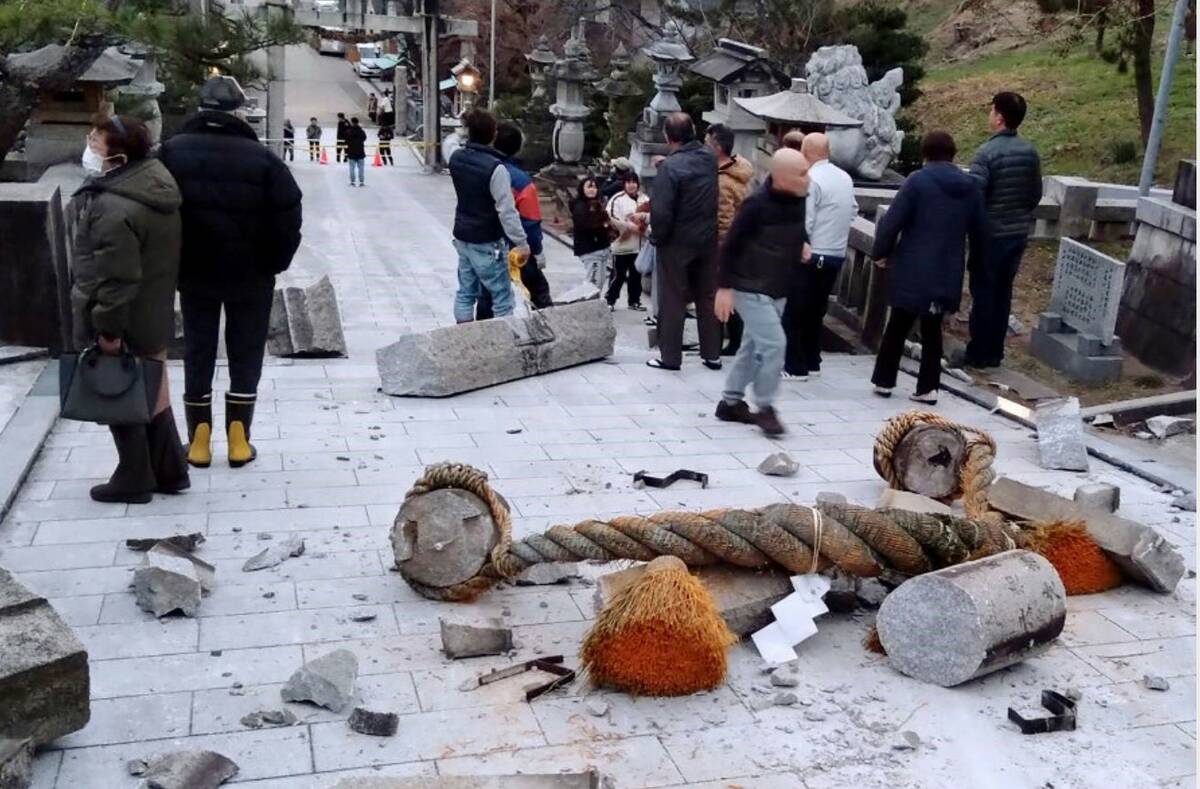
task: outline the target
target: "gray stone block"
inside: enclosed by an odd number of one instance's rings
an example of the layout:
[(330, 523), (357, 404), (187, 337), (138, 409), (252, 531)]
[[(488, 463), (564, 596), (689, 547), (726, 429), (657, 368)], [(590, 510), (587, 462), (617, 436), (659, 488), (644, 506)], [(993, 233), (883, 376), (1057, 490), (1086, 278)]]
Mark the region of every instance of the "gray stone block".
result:
[(1071, 397), (1044, 401), (1037, 404), (1034, 411), (1034, 418), (1037, 430), (1040, 461), (1043, 468), (1081, 471), (1086, 471), (1089, 467), (1087, 449), (1084, 439), (1082, 418), (1078, 398)]
[(786, 477), (794, 476), (799, 469), (799, 464), (785, 452), (778, 452), (767, 456), (757, 467), (758, 471), (764, 475)]
[(1120, 505), (1120, 490), (1118, 486), (1106, 483), (1098, 483), (1079, 486), (1074, 493), (1074, 502), (1084, 509), (1108, 513), (1116, 512)]
[(267, 348), (271, 355), (319, 358), (346, 356), (347, 350), (335, 292), (329, 278), (326, 276), (307, 288), (291, 287), (275, 290), (269, 324)]
[(31, 740), (20, 740), (0, 738), (0, 789), (29, 789), (32, 779), (32, 767), (33, 749)]
[(289, 679), (281, 691), (283, 701), (310, 702), (340, 713), (353, 701), (358, 670), (358, 660), (354, 653), (345, 649), (340, 649), (303, 664)]
[(348, 720), (348, 726), (357, 733), (373, 736), (388, 737), (396, 735), (398, 727), (398, 715), (394, 713), (373, 712), (359, 707), (354, 709)]
[(1014, 550), (918, 576), (906, 581), (884, 599), (875, 622), (890, 665), (908, 676), (948, 688), (1006, 667), (1045, 651), (1064, 629), (1066, 611), (1066, 592), (1057, 573), (1047, 559), (1028, 551)]
[(602, 359), (612, 354), (616, 333), (612, 316), (605, 301), (593, 299), (589, 301), (539, 310), (527, 317), (512, 316), (445, 327), (407, 336), (377, 351), (377, 364), (384, 392), (393, 395), (444, 397)]
[(1191, 209), (1196, 210), (1196, 162), (1192, 160), (1181, 160), (1178, 164), (1172, 197), (1172, 202)]
[(1044, 180), (1045, 195), (1059, 205), (1057, 221), (1057, 231), (1059, 235), (1069, 237), (1084, 237), (1088, 234), (1099, 194), (1099, 187), (1086, 179), (1072, 176), (1047, 176)]
[(543, 562), (531, 566), (512, 579), (516, 586), (552, 585), (566, 583), (580, 575), (578, 563), (565, 562)]
[(223, 755), (212, 751), (183, 750), (156, 755), (144, 762), (144, 770), (138, 765), (139, 773), (144, 778), (138, 789), (215, 789), (239, 773), (238, 765)]
[(160, 617), (177, 610), (187, 617), (194, 617), (198, 612), (202, 596), (202, 590), (199, 575), (194, 565), (186, 559), (151, 549), (146, 556), (145, 563), (134, 571), (133, 589), (139, 608)]
[(20, 584), (4, 569), (0, 567), (0, 738), (31, 740), (36, 744), (43, 744), (85, 727), (90, 717), (88, 656), (82, 644), (45, 599), (32, 593)]
[(1068, 331), (1047, 331), (1038, 326), (1030, 334), (1030, 350), (1032, 355), (1074, 380), (1094, 384), (1110, 383), (1121, 378), (1123, 360), (1116, 339), (1113, 345), (1101, 348), (1100, 354), (1088, 356), (1080, 353), (1078, 349), (1078, 335)]
[(56, 185), (42, 183), (0, 183), (0, 237), (3, 248), (0, 265), (0, 343), (48, 348), (56, 354), (72, 342), (71, 282), (62, 195)]
[(448, 621), (440, 618), (441, 639), (444, 653), (452, 659), (503, 654), (514, 649), (512, 629), (503, 626), (499, 619), (490, 619), (483, 625), (475, 625)]
[(1185, 570), (1183, 558), (1157, 531), (1142, 524), (1116, 516), (1083, 509), (1071, 501), (1048, 492), (1007, 478), (1001, 478), (988, 489), (989, 503), (992, 508), (1021, 520), (1038, 521), (1077, 520), (1086, 522), (1089, 533), (1105, 553), (1114, 560), (1127, 576), (1159, 592), (1170, 592), (1175, 589)]

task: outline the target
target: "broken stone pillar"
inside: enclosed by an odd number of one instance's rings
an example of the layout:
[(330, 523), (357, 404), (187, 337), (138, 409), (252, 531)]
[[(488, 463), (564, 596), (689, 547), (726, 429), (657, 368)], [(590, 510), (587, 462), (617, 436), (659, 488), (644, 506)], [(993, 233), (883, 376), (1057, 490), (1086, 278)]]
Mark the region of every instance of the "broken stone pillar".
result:
[[(962, 433), (955, 429), (931, 425), (920, 425), (908, 431), (896, 445), (892, 458), (892, 464), (902, 489), (935, 499), (942, 499), (953, 495), (959, 488), (960, 471), (966, 452), (966, 443)], [(875, 468), (879, 471), (880, 465), (876, 457)]]
[(514, 649), (512, 629), (503, 626), (499, 619), (488, 619), (484, 625), (475, 625), (452, 622), (440, 618), (440, 630), (444, 654), (453, 659), (503, 654)]
[(1118, 486), (1106, 483), (1097, 483), (1095, 484), (1081, 485), (1075, 490), (1073, 498), (1075, 503), (1084, 509), (1109, 513), (1115, 513), (1120, 507), (1120, 490)]
[(377, 350), (376, 357), (383, 391), (390, 395), (444, 397), (602, 359), (612, 354), (616, 333), (611, 313), (603, 299), (538, 310), (525, 318), (514, 316), (465, 323), (401, 337), (397, 342)]
[(23, 587), (4, 569), (0, 567), (0, 738), (23, 740), (30, 739), (35, 745), (47, 743), (84, 727), (90, 718), (88, 657), (84, 647), (47, 601)]
[(487, 505), (474, 494), (459, 489), (441, 489), (406, 499), (395, 518), (390, 537), (397, 568), (406, 581), (412, 585), (445, 588), (464, 582), (478, 573), (497, 541), (497, 531)]
[(329, 357), (346, 357), (347, 350), (335, 292), (327, 275), (307, 288), (289, 287), (275, 290), (270, 317), (267, 346), (269, 353), (276, 356), (290, 356), (316, 358)]
[(1064, 629), (1067, 593), (1057, 573), (1047, 559), (1028, 551), (1014, 550), (918, 576), (907, 580), (884, 599), (875, 622), (890, 664), (898, 671), (919, 680), (949, 688), (1042, 653)]
[[(768, 625), (775, 620), (770, 607), (795, 591), (786, 572), (774, 569), (760, 571), (724, 565), (715, 565), (692, 571), (711, 595), (718, 611), (731, 631), (739, 636), (746, 636)], [(600, 611), (619, 591), (635, 581), (645, 572), (645, 564), (605, 575), (598, 578), (595, 598), (596, 610)]]
[(1033, 410), (1037, 430), (1040, 462), (1043, 468), (1079, 471), (1088, 471), (1089, 465), (1079, 401), (1074, 397), (1041, 401)]
[(1084, 178), (1071, 176), (1047, 176), (1044, 180), (1045, 196), (1059, 205), (1059, 213), (1053, 235), (1077, 238), (1088, 238), (1094, 216), (1099, 189), (1099, 185)]
[(291, 677), (281, 690), (281, 696), (284, 701), (309, 702), (340, 713), (354, 700), (358, 667), (358, 660), (354, 653), (345, 649), (340, 649), (303, 664)]
[(1043, 490), (1002, 477), (988, 489), (989, 504), (992, 508), (1019, 520), (1038, 521), (1068, 520), (1085, 522), (1088, 532), (1100, 547), (1121, 569), (1126, 576), (1159, 592), (1169, 593), (1175, 589), (1185, 570), (1183, 559), (1177, 550), (1152, 528), (1118, 516), (1081, 508), (1073, 502)]

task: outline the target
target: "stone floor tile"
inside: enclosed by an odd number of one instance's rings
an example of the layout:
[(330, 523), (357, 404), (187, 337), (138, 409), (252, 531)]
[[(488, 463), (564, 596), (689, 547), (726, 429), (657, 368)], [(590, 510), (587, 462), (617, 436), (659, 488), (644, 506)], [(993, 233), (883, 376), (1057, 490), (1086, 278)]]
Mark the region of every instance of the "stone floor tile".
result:
[(1158, 691), (1147, 689), (1142, 681), (1111, 684), (1088, 689), (1079, 702), (1079, 715), (1086, 716), (1091, 725), (1119, 735), (1129, 728), (1177, 723), (1194, 723), (1196, 716), (1196, 693), (1197, 683), (1194, 675), (1170, 679), (1168, 691)]
[(704, 510), (718, 508), (752, 508), (785, 501), (785, 497), (777, 490), (769, 485), (766, 477), (762, 477), (763, 483), (759, 485), (739, 487), (726, 487), (703, 489), (697, 487), (688, 488), (678, 483), (670, 488), (659, 490), (651, 490), (649, 494), (654, 503), (650, 510), (661, 509), (669, 509)]
[[(328, 642), (396, 635), (396, 624), (389, 606), (378, 605), (339, 609), (324, 609), (210, 617), (200, 620), (199, 650), (220, 650), (308, 643)], [(350, 621), (351, 610), (357, 614), (374, 613), (378, 616), (374, 621), (360, 622)]]
[[(412, 676), (422, 712), (435, 712), (522, 703), (526, 687), (551, 680), (553, 676), (538, 671), (534, 671), (467, 690), (462, 689), (464, 683), (494, 670), (506, 667), (511, 663), (509, 659), (498, 656), (484, 659), (457, 660), (439, 667), (412, 672)], [(589, 692), (584, 681), (578, 679), (566, 687), (553, 691), (553, 697), (572, 697)], [(527, 651), (523, 651), (514, 660), (520, 662), (538, 657)], [(552, 696), (544, 696), (534, 703), (538, 706)]]
[(209, 519), (209, 534), (231, 534), (235, 527), (246, 533), (256, 534), (262, 532), (278, 533), (339, 526), (343, 528), (369, 525), (365, 509), (360, 506), (341, 507), (317, 507), (300, 509), (248, 511), (224, 514)]
[(40, 522), (51, 521), (95, 519), (120, 519), (126, 515), (128, 505), (98, 502), (88, 499), (54, 499), (43, 501), (30, 501), (15, 504), (5, 517), (17, 522), (32, 521)]
[(534, 478), (553, 476), (583, 477), (620, 472), (623, 464), (616, 458), (595, 458), (584, 460), (558, 460), (496, 461), (490, 464), (490, 476), (495, 480)]
[(629, 492), (625, 493), (587, 493), (572, 495), (556, 495), (513, 497), (508, 500), (524, 517), (535, 517), (542, 516), (568, 518), (573, 516), (581, 519), (594, 517), (599, 512), (621, 509), (630, 512), (638, 509), (655, 508), (654, 498), (644, 492)]
[(169, 617), (162, 620), (130, 623), (98, 625), (74, 628), (74, 632), (83, 644), (91, 661), (175, 654), (191, 652), (197, 650), (198, 626), (196, 620), (179, 617)]
[(161, 537), (205, 531), (207, 515), (197, 513), (169, 515), (138, 515), (116, 519), (110, 518), (55, 521), (42, 522), (38, 528), (33, 545), (59, 545), (73, 543), (89, 543), (111, 541), (123, 541), (130, 538)]
[(185, 494), (173, 496), (157, 496), (150, 504), (145, 505), (147, 514), (209, 513), (215, 516), (226, 512), (240, 512), (250, 508), (259, 510), (280, 509), (288, 506), (287, 496), (284, 490), (277, 488), (266, 488), (259, 490), (226, 491), (201, 493), (189, 492)]
[(1103, 616), (1101, 612), (1093, 611), (1083, 611), (1068, 615), (1061, 638), (1063, 643), (1069, 646), (1080, 646), (1098, 644), (1119, 643), (1132, 641), (1136, 637)]
[[(299, 607), (303, 609), (357, 606), (365, 604), (379, 604), (419, 602), (426, 600), (411, 589), (398, 573), (388, 573), (384, 575), (358, 578), (344, 578), (316, 581), (305, 581), (296, 583), (296, 591)], [(353, 595), (366, 595), (366, 600), (356, 600)]]
[(65, 752), (57, 786), (61, 789), (76, 787), (124, 787), (133, 785), (126, 769), (126, 762), (136, 758), (143, 758), (158, 753), (181, 749), (213, 750), (233, 760), (239, 767), (237, 782), (310, 773), (313, 768), (308, 729), (304, 727), (286, 727), (233, 733), (164, 739), (124, 744), (74, 749)]
[[(203, 596), (197, 618), (293, 610), (297, 609), (294, 585), (288, 582), (236, 585), (221, 585), (219, 577), (217, 585), (211, 593)], [(134, 594), (128, 593), (106, 594), (99, 622), (104, 624), (155, 620), (153, 614), (139, 609)]]
[(766, 724), (750, 724), (738, 726), (724, 726), (659, 736), (660, 740), (686, 781), (710, 781), (763, 771), (786, 770), (816, 759), (821, 751), (820, 745), (806, 737), (785, 737)]
[[(539, 446), (533, 445), (517, 445), (513, 447), (464, 449), (459, 450), (430, 448), (415, 450), (421, 464), (428, 465), (440, 462), (462, 462), (478, 467), (485, 467), (494, 462), (541, 460), (553, 459)], [(573, 458), (579, 457), (573, 454), (566, 457)]]
[[(799, 789), (808, 787), (795, 773), (778, 773), (753, 776), (740, 776), (721, 781), (697, 783), (677, 784), (666, 789), (681, 789), (685, 786), (689, 789), (730, 789), (730, 787), (742, 787), (758, 789)], [(896, 789), (903, 788), (893, 784)]]
[(219, 582), (229, 585), (255, 585), (285, 581), (306, 581), (333, 578), (370, 576), (382, 574), (383, 570), (376, 551), (354, 551), (323, 553), (316, 550), (306, 550), (302, 556), (287, 559), (281, 564), (271, 568), (247, 573), (242, 570), (245, 559), (218, 559), (211, 562), (217, 569)]
[(359, 482), (352, 469), (332, 469), (301, 471), (265, 471), (256, 468), (248, 473), (246, 469), (240, 469), (233, 473), (212, 473), (208, 475), (209, 489), (213, 491), (251, 491), (255, 492), (266, 489), (280, 487), (291, 489), (307, 489), (314, 486), (334, 487), (355, 485)]
[(474, 433), (470, 435), (476, 446), (484, 448), (501, 448), (519, 445), (566, 444), (593, 444), (598, 443), (591, 433), (585, 430), (529, 428), (524, 428), (518, 433)]
[(184, 737), (189, 734), (192, 709), (192, 694), (188, 692), (147, 696), (133, 696), (111, 699), (96, 699), (91, 702), (91, 718), (85, 728), (53, 742), (53, 747), (66, 749), (158, 739), (166, 737)]
[(1090, 665), (1114, 681), (1139, 681), (1146, 675), (1169, 677), (1194, 676), (1196, 672), (1196, 641), (1194, 637), (1179, 637), (1175, 638), (1135, 641), (1126, 643), (1078, 647), (1072, 650)]
[(27, 501), (43, 501), (52, 498), (54, 490), (58, 487), (58, 483), (48, 480), (44, 481), (27, 481), (20, 486), (16, 502)]
[(15, 573), (18, 579), (32, 590), (46, 597), (67, 597), (94, 594), (114, 593), (126, 590), (132, 580), (132, 567), (101, 567), (99, 568), (87, 568)]
[(805, 467), (824, 480), (831, 482), (864, 481), (879, 479), (878, 473), (869, 465), (860, 463), (840, 464), (828, 463)]
[(542, 446), (548, 458), (561, 460), (570, 459), (575, 460), (595, 458), (642, 458), (663, 457), (669, 454), (663, 444), (650, 441), (640, 441), (602, 444), (594, 442), (590, 444), (547, 444)]
[[(532, 706), (550, 744), (617, 739), (643, 735), (653, 736), (706, 729), (715, 724), (736, 725), (753, 723), (754, 717), (728, 688), (722, 687), (714, 691), (673, 698), (634, 697), (621, 693), (594, 693), (586, 697), (540, 699)], [(594, 716), (588, 706), (594, 703), (606, 705), (608, 711), (602, 716)]]
[(683, 778), (672, 759), (658, 739), (649, 736), (589, 744), (586, 748), (570, 745), (529, 748), (474, 757), (443, 757), (437, 761), (440, 775), (508, 775), (520, 773), (555, 773), (565, 771), (581, 771), (591, 768), (599, 769), (620, 787), (660, 787), (679, 783)]
[(700, 454), (690, 455), (672, 455), (665, 458), (618, 458), (616, 462), (629, 474), (649, 468), (668, 468), (672, 471), (678, 468), (685, 468), (711, 474), (724, 471), (741, 471), (747, 468), (746, 464), (732, 454)]
[(332, 487), (291, 488), (285, 493), (290, 507), (347, 506), (398, 503), (403, 499), (403, 491), (399, 491), (395, 485), (358, 485), (357, 481), (350, 486)]
[(68, 625), (75, 627), (98, 624), (104, 598), (103, 594), (82, 596), (50, 598), (49, 601), (52, 606)]
[(301, 725), (347, 719), (355, 706), (362, 706), (375, 711), (385, 711), (405, 715), (418, 712), (419, 708), (411, 674), (406, 673), (394, 673), (358, 677), (356, 684), (356, 695), (353, 703), (341, 712), (334, 712), (309, 703), (284, 702), (280, 694), (285, 683), (242, 686), (242, 695), (233, 695), (226, 688), (196, 692), (192, 717), (192, 734), (200, 734), (243, 731), (247, 728), (240, 722), (242, 717), (259, 710), (287, 709), (295, 715)]
[(35, 754), (30, 789), (54, 789), (57, 781), (63, 755), (63, 751), (42, 749)]
[(199, 652), (144, 658), (100, 660), (93, 657), (90, 664), (92, 698), (100, 698), (221, 688), (228, 689), (236, 681), (246, 685), (257, 684), (282, 683), (305, 661), (299, 646), (287, 646), (240, 650), (226, 650), (219, 653)]
[(36, 534), (39, 524), (35, 523), (18, 523), (11, 519), (0, 520), (0, 547), (22, 547), (31, 544)]
[(545, 745), (545, 740), (528, 703), (517, 704), (407, 715), (401, 717), (399, 733), (394, 737), (380, 738), (358, 734), (339, 723), (313, 724), (310, 728), (313, 738), (313, 751), (317, 770), (333, 770), (484, 753)]
[(1196, 619), (1194, 611), (1185, 610), (1175, 607), (1158, 606), (1150, 607), (1128, 607), (1100, 609), (1100, 613), (1107, 619), (1119, 625), (1138, 639), (1170, 638), (1180, 636), (1194, 636), (1196, 632)]
[(0, 564), (12, 572), (39, 571), (112, 566), (118, 543), (81, 543), (66, 545), (0, 548)]
[(437, 775), (436, 764), (431, 761), (387, 765), (383, 767), (333, 771), (301, 776), (245, 782), (237, 784), (247, 789), (329, 789), (344, 779), (355, 777), (433, 778)]
[[(410, 672), (447, 666), (453, 662), (442, 653), (439, 639), (431, 638), (425, 634), (366, 639), (358, 639), (330, 644), (305, 644), (304, 649), (304, 661), (310, 661), (334, 649), (349, 649), (357, 655), (359, 660), (359, 676), (400, 672)], [(496, 665), (496, 658), (480, 658), (461, 661), (465, 664)], [(505, 657), (499, 659), (500, 663), (507, 665), (512, 660)]]
[(450, 603), (427, 600), (394, 604), (401, 634), (435, 634), (439, 632), (439, 618), (471, 623), (488, 618), (498, 618), (509, 626), (578, 621), (582, 618), (568, 592), (564, 590), (553, 590), (537, 596), (519, 595), (503, 598), (493, 595), (486, 595), (470, 604)]

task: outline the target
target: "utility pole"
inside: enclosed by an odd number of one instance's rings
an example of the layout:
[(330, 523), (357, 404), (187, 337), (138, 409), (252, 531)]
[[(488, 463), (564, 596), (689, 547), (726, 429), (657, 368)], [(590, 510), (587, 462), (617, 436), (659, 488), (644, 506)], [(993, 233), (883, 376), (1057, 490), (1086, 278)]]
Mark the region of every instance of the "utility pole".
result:
[(492, 109), (495, 103), (496, 67), (496, 12), (497, 0), (491, 0), (490, 33), (490, 47), (488, 77), (488, 108)]
[(440, 22), (440, 0), (422, 0), (423, 33), (422, 48), (423, 70), (423, 125), (424, 159), (426, 168), (433, 173), (440, 169), (440, 146), (441, 142), (440, 123), (440, 96), (438, 70), (438, 41)]
[(1178, 60), (1181, 40), (1185, 26), (1188, 0), (1176, 0), (1175, 7), (1156, 99), (1151, 129), (1144, 156), (1139, 185), (1139, 195), (1144, 196), (1148, 195), (1152, 186), (1159, 153), (1161, 146), (1174, 71)]

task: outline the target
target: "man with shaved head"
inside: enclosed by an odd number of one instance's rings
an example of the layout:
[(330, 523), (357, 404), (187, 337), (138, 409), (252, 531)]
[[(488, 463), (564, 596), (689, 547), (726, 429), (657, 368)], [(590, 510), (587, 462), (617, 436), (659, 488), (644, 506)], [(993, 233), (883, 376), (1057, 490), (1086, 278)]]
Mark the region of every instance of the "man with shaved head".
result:
[(829, 161), (829, 138), (821, 132), (804, 135), (801, 150), (810, 165), (805, 220), (809, 249), (790, 291), (783, 324), (788, 338), (783, 380), (807, 380), (810, 375), (819, 375), (821, 363), (820, 345), (822, 324), (827, 309), (829, 296), (845, 260), (850, 226), (858, 211), (852, 179), (847, 173)]
[[(808, 162), (800, 152), (781, 147), (771, 159), (771, 173), (762, 186), (744, 200), (720, 248), (715, 314), (720, 321), (725, 323), (736, 310), (744, 324), (743, 340), (729, 371), (715, 417), (723, 421), (756, 424), (768, 435), (780, 435), (786, 431), (773, 406), (784, 362), (786, 339), (781, 321), (791, 281), (799, 274), (805, 242), (805, 195), (808, 190)], [(753, 413), (745, 401), (746, 387), (752, 384), (758, 413)]]

